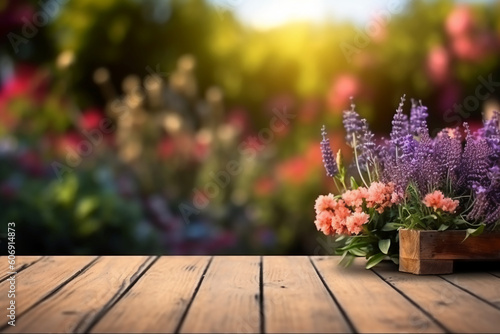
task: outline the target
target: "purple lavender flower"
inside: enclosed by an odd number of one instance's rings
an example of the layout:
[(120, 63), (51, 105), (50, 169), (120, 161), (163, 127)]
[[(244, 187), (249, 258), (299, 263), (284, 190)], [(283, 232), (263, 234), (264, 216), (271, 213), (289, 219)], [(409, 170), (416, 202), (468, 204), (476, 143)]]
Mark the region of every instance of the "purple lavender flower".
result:
[(346, 140), (347, 144), (353, 147), (354, 140), (359, 141), (363, 127), (363, 122), (358, 114), (355, 110), (355, 104), (351, 102), (351, 110), (347, 110), (343, 112), (343, 123), (346, 133)]
[(500, 160), (500, 115), (498, 111), (495, 111), (493, 116), (491, 120), (485, 121), (483, 128), (479, 132), (479, 136), (486, 139), (492, 150), (492, 154), (491, 158), (493, 162)]
[(491, 149), (486, 139), (476, 136), (470, 133), (467, 123), (463, 123), (467, 131), (466, 143), (461, 160), (459, 173), (458, 186), (466, 189), (464, 190), (470, 189), (475, 185), (485, 185), (487, 183), (487, 174), (490, 164)]
[(333, 176), (337, 174), (338, 170), (335, 159), (334, 158), (333, 153), (330, 146), (330, 142), (328, 138), (326, 137), (327, 135), (324, 124), (322, 128), (322, 133), (323, 139), (321, 142), (321, 150), (323, 159), (323, 163), (326, 171), (326, 175), (330, 177), (335, 177)]
[(462, 141), (459, 129), (445, 129), (438, 133), (437, 137), (434, 140), (435, 160), (439, 162), (444, 167), (442, 171), (444, 173), (443, 177), (449, 181), (452, 186), (455, 185), (458, 179), (458, 171), (462, 155)]
[(392, 122), (392, 130), (390, 135), (391, 141), (395, 146), (397, 148), (401, 148), (403, 144), (404, 139), (409, 132), (409, 124), (407, 115), (403, 114), (403, 110), (402, 110), (405, 100), (405, 95), (403, 95), (400, 103)]
[(420, 136), (423, 133), (428, 133), (427, 118), (428, 116), (427, 107), (423, 106), (419, 100), (419, 105), (417, 105), (416, 101), (412, 99), (412, 106), (410, 114), (410, 120), (409, 124), (410, 128), (410, 133), (416, 136)]
[(377, 157), (375, 138), (374, 134), (369, 129), (367, 120), (362, 118), (361, 123), (362, 123), (361, 134), (358, 146), (359, 149), (358, 162), (363, 170), (366, 170), (366, 166), (369, 165), (371, 166), (376, 163)]

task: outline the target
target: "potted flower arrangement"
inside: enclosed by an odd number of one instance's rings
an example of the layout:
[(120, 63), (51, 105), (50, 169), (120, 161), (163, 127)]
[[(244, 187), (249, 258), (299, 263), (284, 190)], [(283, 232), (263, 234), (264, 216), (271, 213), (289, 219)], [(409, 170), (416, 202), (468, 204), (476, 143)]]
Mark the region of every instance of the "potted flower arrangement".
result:
[[(338, 193), (319, 196), (315, 204), (316, 218), (314, 222), (318, 230), (327, 235), (335, 235), (346, 242), (335, 251), (342, 256), (341, 263), (347, 265), (357, 256), (367, 257), (366, 268), (371, 268), (387, 257), (400, 266), (400, 270), (418, 274), (451, 272), (454, 259), (500, 259), (500, 235), (494, 232), (500, 225), (500, 132), (498, 111), (479, 131), (471, 132), (466, 122), (463, 127), (464, 136), (460, 128), (444, 128), (434, 138), (430, 134), (427, 124), (428, 108), (412, 100), (410, 116), (403, 113), (404, 95), (394, 116), (390, 138), (377, 141), (369, 128), (367, 121), (359, 116), (352, 102), (350, 110), (344, 111), (343, 122), (346, 133), (346, 141), (353, 150), (355, 176), (348, 176), (340, 149), (335, 157), (323, 126), (321, 148), (326, 174), (334, 180)], [(472, 235), (481, 237), (467, 238)]]

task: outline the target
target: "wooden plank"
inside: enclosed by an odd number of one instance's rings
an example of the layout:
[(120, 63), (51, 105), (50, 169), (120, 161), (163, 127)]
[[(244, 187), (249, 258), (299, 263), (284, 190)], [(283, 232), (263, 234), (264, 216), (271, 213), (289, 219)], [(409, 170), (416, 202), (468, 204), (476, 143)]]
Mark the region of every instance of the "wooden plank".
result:
[[(43, 256), (16, 256), (15, 261), (15, 271), (19, 272), (30, 266), (40, 260)], [(0, 256), (0, 281), (2, 281), (11, 276), (7, 273), (11, 271), (9, 268), (10, 264), (7, 256)]]
[(289, 332), (300, 333), (342, 333), (353, 332), (351, 328), (316, 272), (309, 258), (304, 256), (272, 256), (263, 258), (263, 302), (265, 329), (265, 333), (285, 333)]
[(366, 260), (358, 257), (348, 269), (338, 265), (339, 259), (335, 257), (322, 257), (318, 256), (311, 259), (347, 316), (352, 322), (356, 332), (367, 333), (418, 333), (429, 332), (434, 333), (443, 332), (442, 328), (372, 271), (364, 269)]
[[(16, 277), (15, 301), (16, 311), (16, 316), (19, 316), (54, 290), (69, 280), (86, 266), (92, 262), (96, 257), (92, 256), (58, 256), (56, 257), (45, 257), (33, 265), (22, 271)], [(5, 292), (0, 295), (0, 304), (2, 309), (8, 307), (10, 300)], [(0, 291), (8, 291), (9, 282), (5, 281), (0, 284)]]
[(419, 275), (444, 274), (448, 274), (453, 273), (453, 268), (454, 260), (435, 260), (415, 259), (411, 259), (403, 257), (399, 257), (399, 271)]
[(421, 238), (421, 258), (426, 259), (462, 259), (473, 260), (492, 259), (490, 260), (500, 259), (500, 233), (484, 233), (478, 236), (468, 238), (464, 241), (466, 235), (466, 231), (446, 231), (442, 232), (432, 231), (419, 231)]
[[(153, 260), (153, 257), (139, 256), (118, 257), (106, 256), (99, 259), (85, 271), (71, 281), (49, 298), (38, 304), (16, 320), (16, 327), (7, 327), (6, 332), (35, 333), (87, 332), (88, 328), (92, 325), (99, 313), (108, 308), (119, 298), (132, 282), (136, 280)], [(39, 281), (39, 286), (44, 285), (45, 281)], [(46, 282), (52, 277), (45, 277)]]
[(500, 327), (500, 310), (486, 303), (437, 276), (416, 276), (394, 271), (393, 268), (383, 265), (379, 265), (374, 270), (379, 274), (388, 282), (424, 310), (439, 323), (445, 327), (448, 332), (466, 332), (497, 333)]
[(442, 276), (442, 278), (464, 289), (490, 303), (500, 309), (500, 278), (487, 273), (473, 272), (467, 273), (457, 273), (450, 275)]
[(173, 333), (178, 326), (195, 291), (209, 262), (210, 257), (204, 256), (171, 256), (160, 258), (144, 275), (104, 317), (92, 328), (91, 332), (102, 333), (107, 332), (116, 333), (122, 331), (141, 333), (147, 332), (166, 333)]
[(260, 324), (259, 291), (260, 258), (256, 256), (224, 256), (222, 257), (214, 257), (207, 271), (199, 289), (190, 307), (180, 330), (183, 333), (217, 333), (260, 332)]
[(466, 235), (466, 231), (429, 231), (409, 230), (403, 229), (399, 231), (400, 247), (400, 271), (408, 272), (416, 274), (440, 274), (451, 273), (453, 270), (453, 264), (452, 260), (491, 260), (500, 259), (500, 233), (484, 233), (475, 237), (470, 237), (465, 240)]

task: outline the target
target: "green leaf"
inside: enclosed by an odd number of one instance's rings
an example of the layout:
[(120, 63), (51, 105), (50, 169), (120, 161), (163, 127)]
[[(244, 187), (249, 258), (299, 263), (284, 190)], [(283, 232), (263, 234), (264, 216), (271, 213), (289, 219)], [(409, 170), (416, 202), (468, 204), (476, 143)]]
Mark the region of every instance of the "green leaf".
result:
[(390, 258), (393, 262), (394, 263), (397, 265), (399, 265), (399, 255), (395, 254), (396, 255), (391, 255)]
[(480, 226), (475, 229), (471, 228), (467, 229), (466, 232), (466, 236), (462, 242), (466, 240), (469, 236), (476, 236), (480, 235), (483, 231), (486, 225), (482, 224)]
[(355, 178), (351, 176), (350, 180), (351, 186), (352, 189), (355, 190), (359, 188), (359, 187), (355, 179), (353, 179)]
[(366, 264), (366, 269), (369, 269), (373, 267), (379, 263), (384, 259), (386, 255), (382, 253), (377, 253), (368, 258), (368, 260)]
[(88, 196), (90, 197), (85, 197), (79, 201), (76, 207), (75, 214), (76, 218), (80, 219), (84, 219), (88, 217), (98, 206), (98, 201), (96, 197)]
[(383, 254), (387, 254), (389, 250), (391, 244), (391, 240), (389, 239), (383, 239), (378, 241), (378, 246), (380, 250)]
[(386, 223), (382, 228), (381, 230), (384, 231), (393, 231), (398, 229), (399, 228), (399, 224), (395, 223)]
[(344, 240), (346, 237), (346, 235), (342, 235), (338, 237), (335, 239), (335, 242), (338, 242)]
[(361, 257), (365, 257), (367, 253), (366, 252), (359, 248), (354, 248), (349, 250), (349, 253), (355, 256)]
[(443, 224), (442, 223), (438, 229), (438, 231), (444, 231), (448, 229), (449, 227), (449, 225)]
[(347, 267), (351, 265), (355, 258), (356, 257), (346, 252), (339, 263), (339, 265), (344, 266), (342, 267)]

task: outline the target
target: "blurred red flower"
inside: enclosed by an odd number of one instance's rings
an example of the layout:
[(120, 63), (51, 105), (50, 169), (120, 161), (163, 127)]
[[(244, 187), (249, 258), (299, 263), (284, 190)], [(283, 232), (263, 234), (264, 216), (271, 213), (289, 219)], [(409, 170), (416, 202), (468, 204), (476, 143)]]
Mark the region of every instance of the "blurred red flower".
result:
[(354, 76), (350, 74), (342, 74), (336, 78), (329, 90), (327, 98), (327, 102), (329, 107), (336, 113), (341, 113), (350, 103), (350, 97), (360, 95), (361, 85), (358, 79)]
[(276, 184), (275, 180), (271, 177), (262, 177), (256, 181), (254, 187), (254, 191), (256, 195), (261, 196), (265, 196), (271, 194), (274, 190), (276, 186)]
[(79, 121), (79, 125), (81, 129), (85, 130), (89, 130), (97, 128), (99, 128), (100, 121), (104, 118), (103, 114), (99, 109), (95, 108), (90, 108), (92, 109), (85, 110), (82, 114)]
[(276, 169), (278, 177), (283, 181), (291, 184), (297, 186), (302, 184), (306, 181), (308, 174), (310, 168), (309, 163), (303, 156), (297, 156), (289, 159), (277, 165)]
[(159, 142), (157, 151), (160, 158), (166, 159), (170, 157), (175, 153), (176, 149), (174, 141), (170, 138), (164, 138)]

